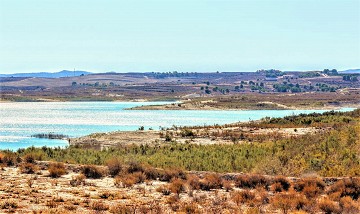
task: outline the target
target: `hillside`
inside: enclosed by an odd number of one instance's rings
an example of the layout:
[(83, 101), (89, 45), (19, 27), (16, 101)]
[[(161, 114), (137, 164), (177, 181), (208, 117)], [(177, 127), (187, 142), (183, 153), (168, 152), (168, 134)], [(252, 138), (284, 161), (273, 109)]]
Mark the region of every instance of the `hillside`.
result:
[(63, 71), (51, 73), (49, 72), (30, 73), (24, 73), (6, 74), (0, 74), (0, 77), (21, 77), (46, 78), (54, 78), (67, 77), (71, 77), (85, 75), (91, 74), (91, 72), (83, 71), (75, 71), (63, 70)]

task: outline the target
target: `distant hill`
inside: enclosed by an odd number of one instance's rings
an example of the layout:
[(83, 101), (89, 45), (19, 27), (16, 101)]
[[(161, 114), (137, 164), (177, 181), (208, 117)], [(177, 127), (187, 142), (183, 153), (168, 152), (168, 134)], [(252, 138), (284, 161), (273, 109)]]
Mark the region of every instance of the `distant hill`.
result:
[(360, 73), (360, 69), (347, 69), (349, 70), (341, 71), (339, 72), (341, 73)]
[(52, 73), (48, 72), (30, 73), (24, 73), (6, 74), (0, 74), (0, 77), (35, 77), (52, 78), (68, 77), (85, 75), (91, 74), (91, 72), (83, 71), (75, 71), (63, 70), (63, 71)]

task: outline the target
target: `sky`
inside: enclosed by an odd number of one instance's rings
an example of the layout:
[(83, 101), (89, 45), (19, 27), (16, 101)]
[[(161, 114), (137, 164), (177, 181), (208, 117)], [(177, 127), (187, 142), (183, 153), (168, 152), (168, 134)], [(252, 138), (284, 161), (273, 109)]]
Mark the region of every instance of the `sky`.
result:
[(200, 0), (63, 0), (59, 1), (49, 0), (0, 0), (0, 73), (43, 72), (56, 72), (62, 70), (85, 70), (93, 72), (159, 72), (176, 71), (180, 72), (249, 71), (273, 68), (283, 70), (321, 70), (325, 68), (335, 68), (339, 70), (354, 68), (360, 68), (360, 0)]

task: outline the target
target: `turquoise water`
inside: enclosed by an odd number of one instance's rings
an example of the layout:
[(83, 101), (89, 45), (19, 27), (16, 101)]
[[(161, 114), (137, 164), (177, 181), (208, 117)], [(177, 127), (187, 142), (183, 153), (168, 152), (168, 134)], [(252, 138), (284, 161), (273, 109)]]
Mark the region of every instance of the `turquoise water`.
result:
[[(282, 117), (288, 115), (303, 113), (319, 112), (324, 112), (324, 110), (257, 110), (235, 111), (215, 111), (193, 110), (140, 110), (132, 111), (123, 109), (137, 106), (148, 105), (161, 104), (166, 102), (48, 102), (26, 102), (22, 103), (0, 103), (0, 149), (9, 149), (14, 150), (34, 146), (38, 147), (45, 146), (53, 147), (58, 146), (63, 147), (67, 145), (67, 141), (63, 140), (55, 140), (32, 138), (31, 135), (50, 132), (67, 135), (71, 137), (77, 137), (86, 135), (96, 132), (106, 132), (120, 130), (136, 130), (141, 126), (148, 128), (158, 129), (161, 127), (170, 127), (173, 125), (207, 125), (231, 123), (241, 121), (257, 120), (267, 116), (272, 117)], [(345, 108), (340, 111), (347, 111), (352, 110), (352, 108)]]

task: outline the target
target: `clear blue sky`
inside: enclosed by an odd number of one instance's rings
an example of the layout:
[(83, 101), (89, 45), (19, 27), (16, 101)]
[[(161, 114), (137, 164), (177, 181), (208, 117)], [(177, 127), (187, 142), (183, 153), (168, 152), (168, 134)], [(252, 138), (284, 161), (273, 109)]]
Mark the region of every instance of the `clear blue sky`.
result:
[(360, 0), (236, 0), (232, 1), (220, 0), (141, 0), (60, 0), (0, 0), (0, 73), (55, 71), (69, 69), (86, 70), (95, 72), (172, 71), (252, 71), (262, 68), (275, 68), (285, 70), (307, 70), (329, 68), (345, 69), (350, 68), (360, 68)]

